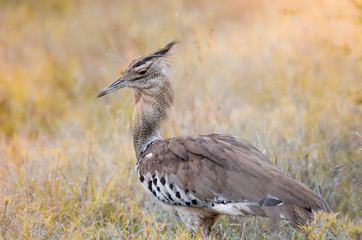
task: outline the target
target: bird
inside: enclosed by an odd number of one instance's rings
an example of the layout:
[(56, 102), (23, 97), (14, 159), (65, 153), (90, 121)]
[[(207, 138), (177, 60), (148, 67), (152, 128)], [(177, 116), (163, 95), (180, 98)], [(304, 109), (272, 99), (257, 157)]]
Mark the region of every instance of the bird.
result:
[(171, 41), (164, 47), (132, 61), (122, 75), (116, 80), (98, 93), (98, 98), (122, 88), (129, 88), (133, 92), (134, 100), (134, 108), (132, 120), (132, 132), (133, 144), (137, 160), (136, 167), (139, 179), (147, 193), (156, 199), (166, 210), (179, 217), (190, 230), (195, 233), (199, 232), (204, 236), (210, 236), (212, 228), (219, 216), (226, 215), (244, 217), (258, 216), (270, 218), (275, 225), (284, 219), (291, 227), (296, 228), (313, 218), (315, 211), (328, 211), (329, 207), (323, 198), (298, 181), (288, 176), (274, 166), (267, 156), (248, 141), (242, 138), (228, 134), (189, 135), (163, 139), (160, 134), (161, 125), (169, 116), (170, 111), (175, 101), (169, 57), (177, 41)]

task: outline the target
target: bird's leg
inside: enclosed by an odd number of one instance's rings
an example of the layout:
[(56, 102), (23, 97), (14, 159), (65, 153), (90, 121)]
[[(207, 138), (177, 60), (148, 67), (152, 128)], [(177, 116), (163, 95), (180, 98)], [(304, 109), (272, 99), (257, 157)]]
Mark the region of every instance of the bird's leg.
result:
[(199, 233), (200, 240), (201, 239), (208, 239), (211, 237), (210, 235), (212, 227), (216, 221), (218, 216), (218, 214), (213, 214), (209, 216), (205, 216), (199, 215), (197, 211), (195, 212), (182, 212), (178, 211), (178, 215), (188, 228), (190, 228), (192, 232), (196, 234)]

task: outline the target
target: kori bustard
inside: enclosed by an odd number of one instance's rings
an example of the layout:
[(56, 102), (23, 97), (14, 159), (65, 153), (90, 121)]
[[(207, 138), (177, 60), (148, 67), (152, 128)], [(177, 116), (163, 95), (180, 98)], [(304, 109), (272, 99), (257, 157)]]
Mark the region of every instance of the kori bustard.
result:
[(176, 42), (172, 41), (162, 48), (133, 61), (131, 63), (121, 77), (98, 93), (97, 97), (101, 97), (120, 88), (129, 88), (133, 91), (135, 104), (132, 122), (133, 143), (137, 159), (137, 169), (140, 181), (147, 192), (157, 200), (168, 210), (179, 217), (194, 233), (199, 229), (203, 235), (209, 235), (212, 227), (218, 217), (224, 214), (244, 217), (249, 216), (261, 216), (271, 218), (274, 224), (282, 220), (288, 221), (293, 228), (304, 223), (313, 216), (312, 211), (324, 210), (327, 205), (324, 200), (304, 185), (286, 175), (275, 167), (265, 155), (249, 142), (238, 137), (226, 134), (215, 134), (192, 136), (183, 136), (166, 139), (162, 139), (159, 132), (162, 122), (167, 119), (169, 111), (174, 102), (174, 93), (171, 80), (168, 57), (169, 53)]

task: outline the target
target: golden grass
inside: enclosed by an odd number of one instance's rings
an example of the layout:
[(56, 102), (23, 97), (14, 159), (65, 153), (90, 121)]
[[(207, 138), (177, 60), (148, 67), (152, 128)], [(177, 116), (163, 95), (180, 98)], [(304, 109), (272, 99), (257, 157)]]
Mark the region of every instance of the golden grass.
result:
[(280, 169), (322, 194), (335, 213), (317, 215), (314, 223), (297, 232), (286, 226), (271, 230), (269, 220), (260, 218), (241, 219), (222, 217), (215, 226), (215, 239), (254, 239), (275, 237), (285, 239), (360, 239), (362, 230), (361, 210), (362, 206), (361, 172), (362, 156), (362, 19), (360, 1), (337, 0), (333, 1), (236, 1), (219, 2), (172, 1), (94, 1), (1, 1), (0, 6), (0, 206), (0, 239), (196, 239), (178, 220), (161, 209), (144, 191), (138, 181), (134, 167), (136, 162), (131, 141), (130, 124), (132, 109), (130, 91), (123, 90), (101, 99), (95, 99), (96, 93), (119, 76), (119, 65), (123, 71), (132, 59), (164, 45), (171, 39), (181, 40), (172, 57), (177, 102), (171, 118), (163, 127), (163, 137), (214, 132), (231, 133), (248, 139), (265, 152)]

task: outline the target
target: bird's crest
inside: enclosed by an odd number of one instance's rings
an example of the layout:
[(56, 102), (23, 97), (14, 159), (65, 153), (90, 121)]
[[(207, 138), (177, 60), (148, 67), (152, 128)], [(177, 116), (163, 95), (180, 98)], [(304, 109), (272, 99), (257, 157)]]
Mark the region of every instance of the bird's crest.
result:
[(159, 58), (162, 57), (166, 56), (169, 54), (170, 50), (177, 42), (178, 41), (171, 41), (164, 47), (160, 49), (150, 53), (136, 60), (133, 66), (133, 68), (136, 68), (140, 66), (144, 65), (149, 62)]

